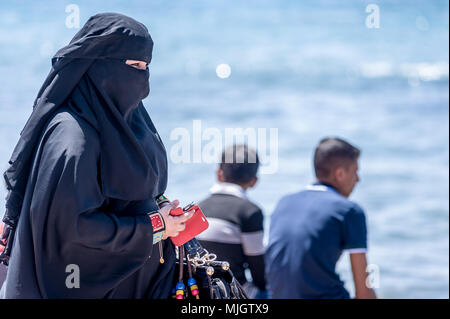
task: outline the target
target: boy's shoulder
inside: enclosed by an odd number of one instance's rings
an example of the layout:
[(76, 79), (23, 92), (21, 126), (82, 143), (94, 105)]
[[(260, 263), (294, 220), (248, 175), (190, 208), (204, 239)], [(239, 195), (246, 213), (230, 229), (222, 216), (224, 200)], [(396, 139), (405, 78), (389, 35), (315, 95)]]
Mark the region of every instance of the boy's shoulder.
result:
[(281, 206), (297, 204), (306, 204), (310, 203), (318, 206), (326, 208), (330, 207), (330, 206), (345, 212), (350, 211), (352, 212), (364, 214), (364, 211), (361, 206), (357, 203), (347, 198), (335, 191), (330, 189), (324, 188), (309, 188), (307, 187), (296, 192), (290, 193), (282, 197), (279, 202), (280, 207)]
[(230, 222), (246, 229), (249, 227), (252, 229), (257, 225), (257, 229), (259, 229), (263, 219), (263, 213), (259, 206), (249, 200), (249, 199), (227, 194), (212, 194), (198, 204), (207, 218), (219, 218)]
[(233, 195), (227, 194), (217, 193), (215, 194), (211, 194), (200, 202), (200, 206), (203, 202), (204, 205), (215, 204), (229, 205), (240, 208), (248, 210), (262, 210), (257, 204), (253, 202), (249, 199), (245, 197), (240, 197)]

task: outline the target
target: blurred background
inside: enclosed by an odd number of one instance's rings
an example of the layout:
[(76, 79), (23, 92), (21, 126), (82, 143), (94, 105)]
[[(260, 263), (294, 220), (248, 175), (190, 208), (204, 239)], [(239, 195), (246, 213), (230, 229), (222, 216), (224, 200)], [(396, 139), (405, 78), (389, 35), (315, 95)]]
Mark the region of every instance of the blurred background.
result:
[[(445, 0), (381, 0), (311, 1), (223, 0), (76, 1), (46, 0), (37, 1), (1, 0), (0, 7), (0, 170), (4, 170), (22, 129), (31, 111), (37, 92), (50, 69), (51, 56), (69, 41), (90, 16), (102, 12), (118, 12), (131, 16), (147, 25), (155, 43), (150, 72), (150, 95), (144, 102), (169, 152), (177, 141), (169, 139), (174, 128), (184, 128), (192, 133), (193, 120), (201, 120), (202, 126), (217, 128), (222, 132), (227, 128), (278, 128), (278, 171), (274, 174), (262, 174), (258, 186), (248, 195), (265, 210), (265, 226), (269, 227), (271, 213), (280, 197), (299, 190), (313, 181), (312, 153), (320, 138), (330, 135), (343, 137), (363, 150), (360, 165), (361, 181), (351, 197), (366, 210), (369, 229), (369, 263), (379, 266), (378, 296), (384, 298), (449, 298), (449, 2)], [(214, 182), (216, 163), (176, 163), (169, 161), (169, 184), (167, 195), (173, 199), (178, 198), (182, 204), (203, 199)], [(354, 293), (348, 257), (343, 255), (337, 267), (349, 290)], [(370, 24), (373, 11), (365, 12), (375, 4), (379, 10), (379, 25)], [(0, 207), (4, 206), (5, 188), (0, 186)], [(78, 7), (80, 26), (72, 18)], [(215, 69), (221, 64), (226, 64), (225, 73)]]

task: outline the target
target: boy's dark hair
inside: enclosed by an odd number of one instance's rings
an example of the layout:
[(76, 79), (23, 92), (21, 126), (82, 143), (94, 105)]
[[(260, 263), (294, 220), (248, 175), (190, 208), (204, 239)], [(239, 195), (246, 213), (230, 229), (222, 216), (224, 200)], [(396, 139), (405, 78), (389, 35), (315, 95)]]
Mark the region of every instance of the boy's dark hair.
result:
[(223, 151), (221, 159), (220, 167), (223, 173), (224, 181), (237, 184), (245, 184), (251, 181), (256, 176), (259, 165), (259, 159), (256, 151), (250, 148), (246, 145), (234, 145), (228, 147)]
[(347, 167), (351, 162), (357, 160), (360, 155), (360, 150), (347, 142), (339, 138), (334, 138), (328, 137), (321, 140), (318, 146), (316, 147), (314, 155), (314, 165), (315, 173), (317, 178), (327, 178), (337, 166), (342, 166)]

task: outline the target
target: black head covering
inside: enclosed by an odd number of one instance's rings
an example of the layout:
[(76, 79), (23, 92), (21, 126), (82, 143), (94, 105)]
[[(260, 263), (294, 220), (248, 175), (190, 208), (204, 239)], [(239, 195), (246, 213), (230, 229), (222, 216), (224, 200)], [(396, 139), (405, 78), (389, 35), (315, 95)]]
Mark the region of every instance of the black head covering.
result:
[[(49, 122), (63, 106), (91, 125), (98, 132), (101, 148), (101, 160), (99, 166), (99, 178), (103, 195), (107, 197), (123, 200), (140, 200), (157, 197), (164, 192), (167, 184), (167, 160), (165, 148), (141, 101), (149, 94), (149, 71), (136, 69), (126, 64), (127, 59), (151, 62), (153, 42), (145, 26), (129, 17), (114, 13), (105, 13), (92, 16), (69, 44), (58, 51), (52, 59), (52, 68), (40, 90), (34, 104), (32, 113), (23, 130), (9, 162), (10, 166), (4, 174), (7, 187), (9, 191), (6, 203), (6, 212), (3, 220), (7, 226), (3, 237), (14, 232), (20, 212), (35, 154), (44, 129)], [(11, 236), (8, 245), (12, 242)]]

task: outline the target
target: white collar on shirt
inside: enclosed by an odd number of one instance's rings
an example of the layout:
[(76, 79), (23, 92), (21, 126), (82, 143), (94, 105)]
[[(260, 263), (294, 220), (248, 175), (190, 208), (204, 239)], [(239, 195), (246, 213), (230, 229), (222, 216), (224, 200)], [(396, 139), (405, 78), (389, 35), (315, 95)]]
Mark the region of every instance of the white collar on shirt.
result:
[(232, 195), (237, 197), (244, 198), (246, 199), (247, 197), (245, 190), (240, 186), (236, 184), (223, 182), (222, 183), (218, 183), (214, 185), (214, 186), (210, 188), (210, 193), (213, 194), (223, 194)]
[(330, 188), (325, 185), (318, 185), (310, 184), (312, 185), (308, 185), (304, 188), (307, 190), (316, 191), (325, 191), (330, 190), (328, 189)]

